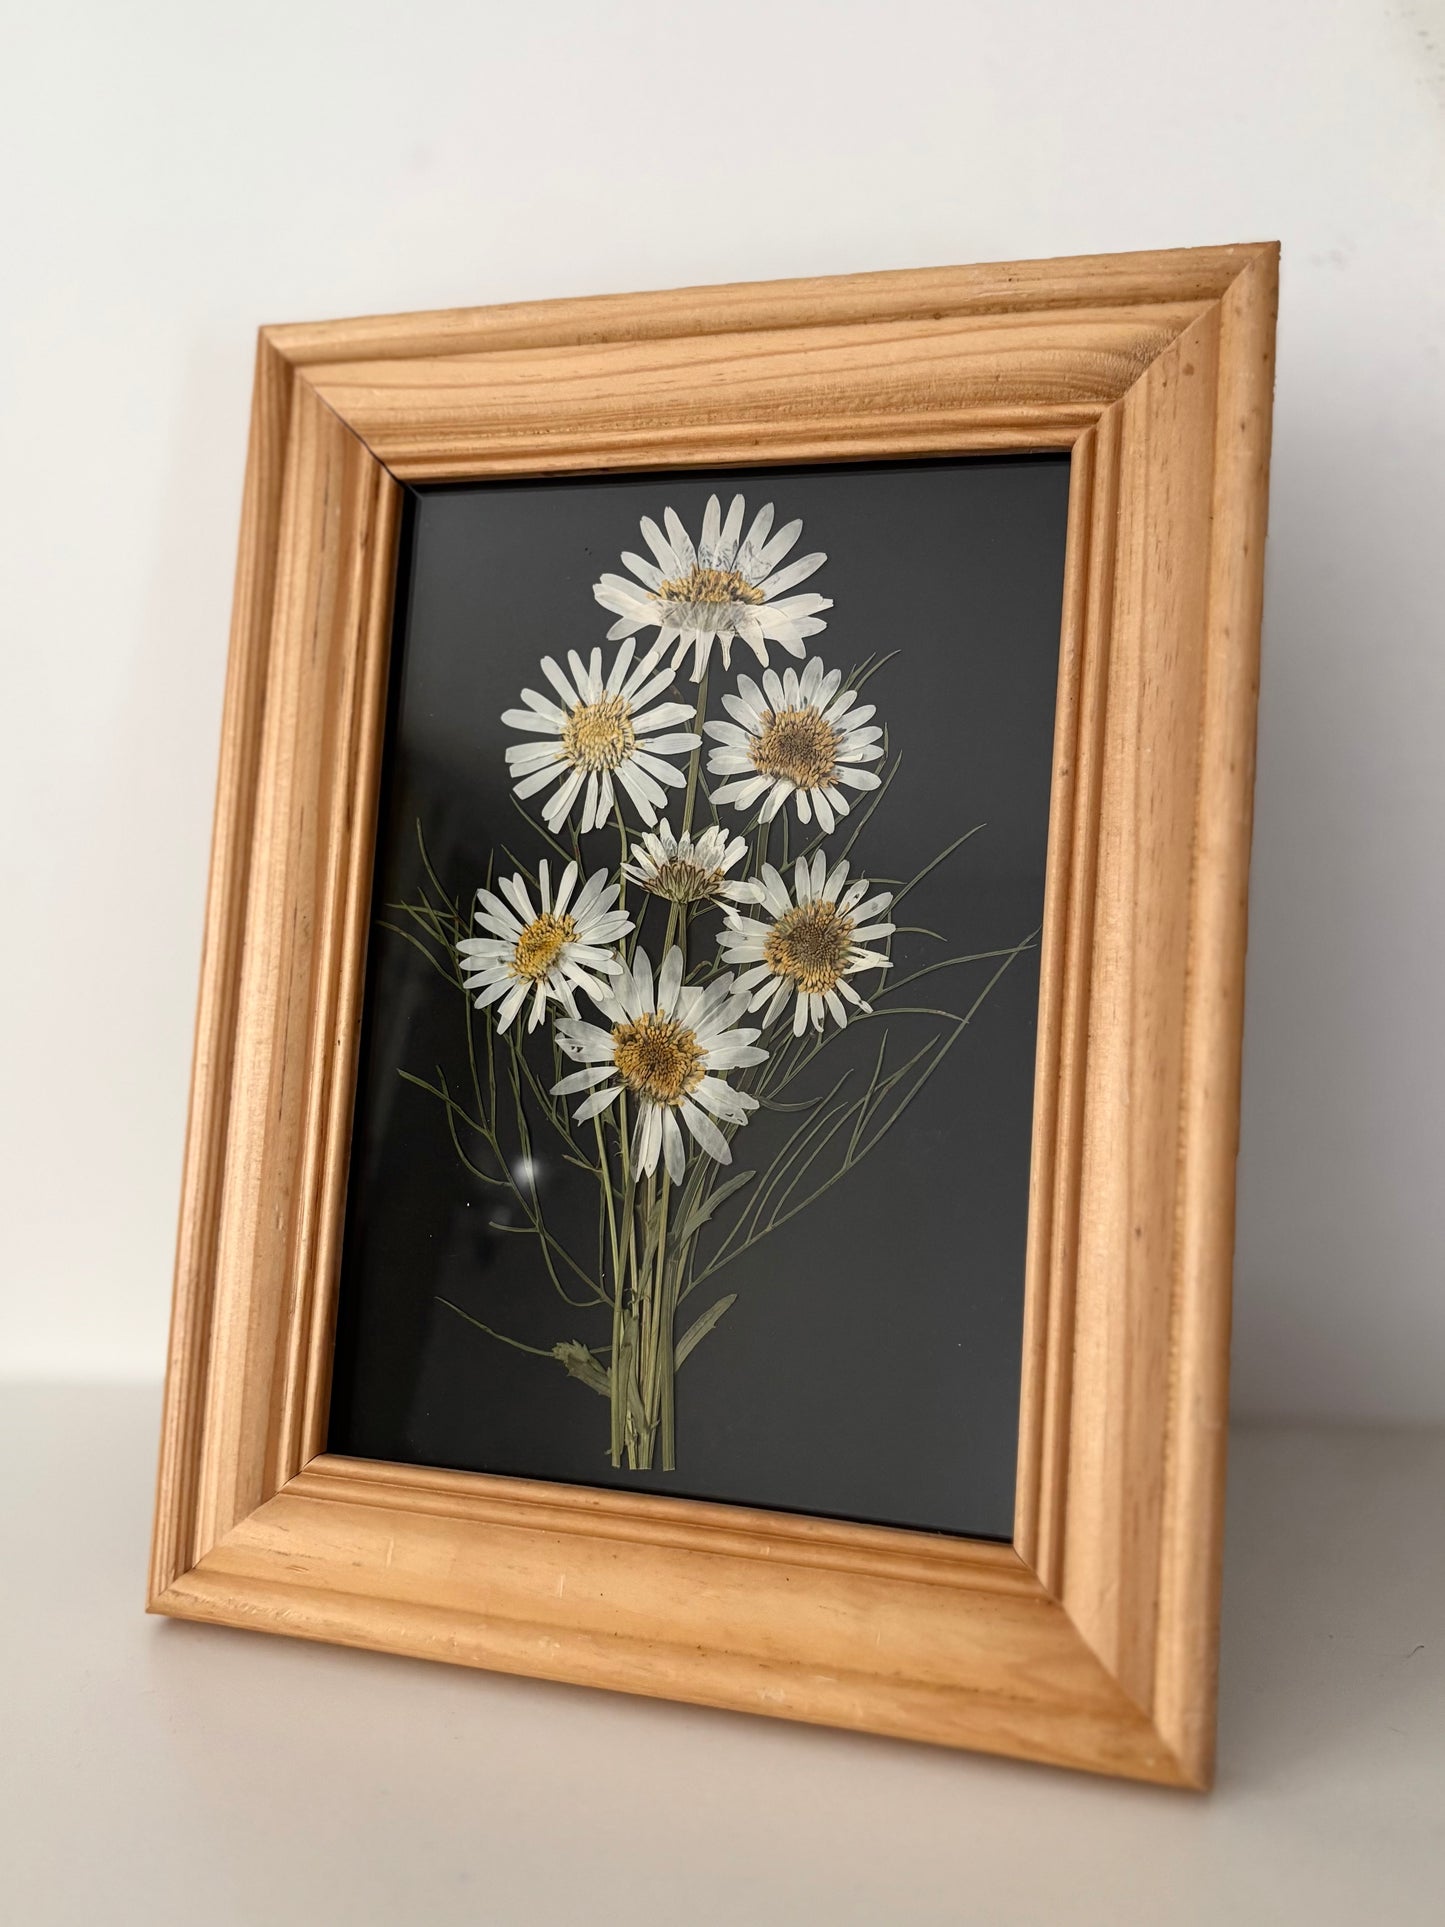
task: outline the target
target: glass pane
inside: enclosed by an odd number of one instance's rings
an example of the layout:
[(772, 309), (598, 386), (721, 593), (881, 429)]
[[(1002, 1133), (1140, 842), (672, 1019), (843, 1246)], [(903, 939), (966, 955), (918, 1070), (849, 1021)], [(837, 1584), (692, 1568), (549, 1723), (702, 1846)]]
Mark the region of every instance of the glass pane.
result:
[[(1012, 1524), (1038, 963), (1068, 484), (1066, 456), (654, 475), (421, 489), (412, 493), (404, 539), (330, 1430), (332, 1450), (369, 1457), (686, 1495), (1008, 1539)], [(687, 982), (672, 1000), (638, 971), (685, 936)], [(677, 854), (642, 840), (659, 790), (669, 830), (720, 833)], [(539, 865), (553, 894), (574, 851), (595, 889), (545, 913)], [(475, 923), (478, 887), (517, 876), (526, 890)], [(455, 973), (457, 935), (494, 947), (468, 955), (477, 1010)], [(599, 1120), (572, 1121), (587, 1096), (618, 1088)], [(701, 689), (709, 728), (702, 750), (690, 746)], [(604, 823), (581, 832), (590, 794), (604, 802)], [(581, 1072), (596, 1081), (554, 1099), (552, 1086)]]

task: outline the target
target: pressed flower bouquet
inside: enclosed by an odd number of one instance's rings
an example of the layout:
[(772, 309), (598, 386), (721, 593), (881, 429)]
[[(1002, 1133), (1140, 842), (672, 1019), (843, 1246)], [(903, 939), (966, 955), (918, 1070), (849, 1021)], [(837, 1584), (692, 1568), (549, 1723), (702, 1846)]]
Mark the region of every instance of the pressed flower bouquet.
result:
[[(647, 554), (629, 551), (593, 585), (594, 601), (615, 618), (602, 643), (538, 656), (536, 677), (500, 715), (515, 826), (478, 882), (439, 876), (419, 822), (420, 888), (383, 917), (455, 991), (465, 1077), (400, 1064), (400, 1076), (438, 1101), (463, 1182), (498, 1204), (487, 1228), (526, 1239), (557, 1310), (557, 1338), (542, 1345), (444, 1297), (448, 1309), (499, 1343), (548, 1360), (605, 1403), (609, 1462), (639, 1472), (678, 1464), (678, 1371), (736, 1303), (728, 1271), (783, 1226), (812, 1210), (891, 1133), (1036, 931), (971, 951), (904, 919), (910, 892), (960, 851), (981, 825), (955, 825), (911, 877), (869, 875), (859, 842), (888, 797), (909, 750), (890, 732), (886, 687), (896, 648), (849, 663), (828, 660), (828, 598), (809, 587), (828, 561), (821, 550), (794, 557), (803, 523), (711, 494), (695, 539), (671, 505), (640, 520)], [(558, 1158), (595, 1188), (594, 1231), (581, 1243), (556, 1221), (538, 1174)], [(835, 1045), (870, 1025), (866, 1063), (835, 1063)], [(893, 946), (907, 936), (929, 946), (927, 960), (900, 970)]]

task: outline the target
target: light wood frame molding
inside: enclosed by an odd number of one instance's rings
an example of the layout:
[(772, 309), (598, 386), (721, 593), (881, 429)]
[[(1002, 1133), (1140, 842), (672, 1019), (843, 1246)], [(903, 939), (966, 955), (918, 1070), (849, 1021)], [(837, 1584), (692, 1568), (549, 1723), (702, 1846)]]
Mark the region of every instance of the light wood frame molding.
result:
[[(1000, 1752), (1197, 1788), (1212, 1776), (1243, 963), (1278, 249), (1269, 244), (737, 286), (264, 329), (259, 340), (197, 1030), (149, 1602), (158, 1612)], [(1004, 449), (1073, 451), (1042, 964), (1016, 1525), (1013, 1547), (692, 1502), (342, 1459), (324, 1453), (329, 1364), (359, 1028), (399, 507), (406, 482), (446, 478), (827, 460)]]

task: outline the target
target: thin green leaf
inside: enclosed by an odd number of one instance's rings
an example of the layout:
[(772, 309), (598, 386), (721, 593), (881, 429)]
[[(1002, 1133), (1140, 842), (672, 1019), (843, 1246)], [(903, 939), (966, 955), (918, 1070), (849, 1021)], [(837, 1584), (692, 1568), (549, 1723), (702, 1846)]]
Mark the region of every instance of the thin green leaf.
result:
[(700, 1204), (689, 1213), (673, 1237), (674, 1248), (680, 1248), (690, 1242), (726, 1200), (753, 1180), (755, 1171), (746, 1170), (739, 1173), (705, 1197)]
[(947, 846), (907, 882), (895, 892), (892, 907), (896, 909), (897, 904), (928, 875), (937, 868), (968, 841), (987, 826), (981, 823), (970, 829)]
[(514, 1348), (538, 1357), (549, 1358), (555, 1356), (554, 1351), (530, 1345), (498, 1331), (472, 1316), (450, 1301), (439, 1297), (437, 1302), (489, 1336)]
[(527, 823), (565, 862), (574, 860), (574, 852), (570, 851), (536, 819), (525, 809), (513, 792), (511, 802), (516, 811)]
[(882, 990), (871, 993), (876, 1005), (881, 1005), (889, 995), (939, 970), (1002, 957), (1012, 958), (1032, 948), (1033, 939), (1029, 938), (1019, 945), (980, 953), (974, 953), (934, 961), (899, 979), (886, 981)]
[(419, 852), (422, 863), (428, 877), (444, 902), (448, 904), (459, 922), (461, 921), (460, 900), (449, 895), (439, 878), (431, 861), (425, 841), (421, 820), (417, 818), (415, 824)]
[(704, 1337), (709, 1334), (736, 1300), (736, 1294), (729, 1294), (716, 1302), (696, 1319), (677, 1344), (674, 1363), (678, 1369)]
[(867, 667), (862, 667), (850, 681), (850, 686), (856, 691), (861, 690), (867, 682), (898, 655), (900, 651), (895, 649), (875, 658), (865, 659)]
[(440, 963), (435, 954), (425, 943), (410, 932), (397, 925), (379, 919), (377, 927), (399, 937), (416, 950), (439, 975), (450, 985), (455, 986), (456, 980), (453, 974)]

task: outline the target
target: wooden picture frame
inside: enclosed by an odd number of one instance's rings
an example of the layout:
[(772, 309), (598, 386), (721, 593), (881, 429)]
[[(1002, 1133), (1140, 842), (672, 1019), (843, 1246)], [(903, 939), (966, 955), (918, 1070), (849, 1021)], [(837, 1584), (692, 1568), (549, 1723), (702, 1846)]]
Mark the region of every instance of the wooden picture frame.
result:
[[(572, 300), (263, 330), (259, 342), (206, 928), (149, 1601), (151, 1611), (915, 1738), (1200, 1788), (1211, 1780), (1246, 896), (1277, 266), (1270, 244)], [(726, 1506), (336, 1458), (322, 1450), (367, 926), (399, 503), (412, 481), (1024, 449), (1073, 451), (1042, 959), (1015, 1534), (1012, 1547)]]

